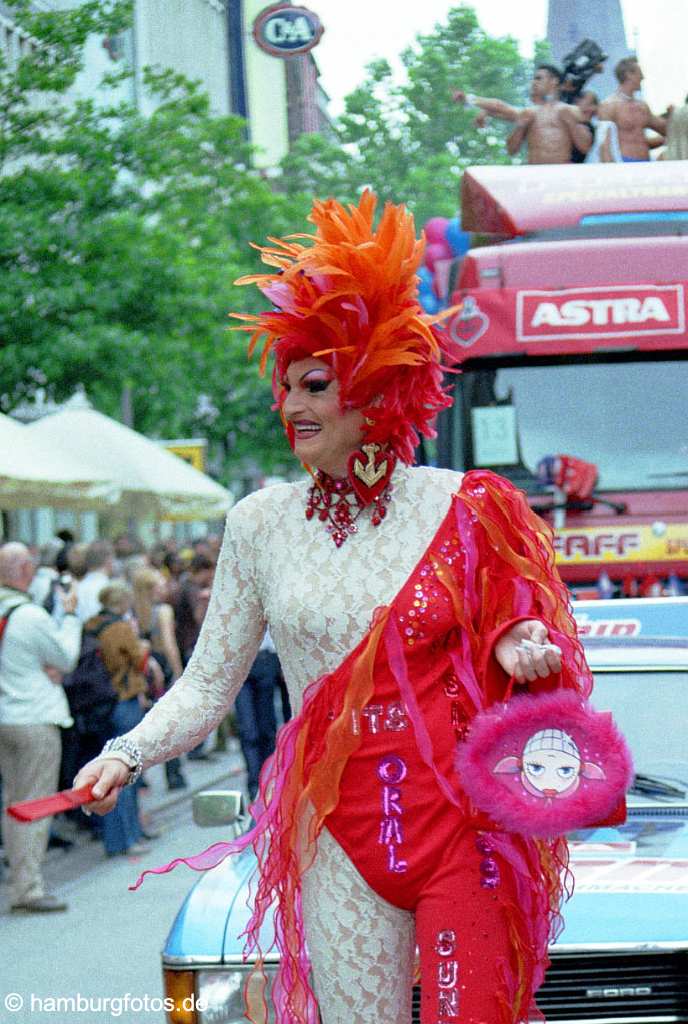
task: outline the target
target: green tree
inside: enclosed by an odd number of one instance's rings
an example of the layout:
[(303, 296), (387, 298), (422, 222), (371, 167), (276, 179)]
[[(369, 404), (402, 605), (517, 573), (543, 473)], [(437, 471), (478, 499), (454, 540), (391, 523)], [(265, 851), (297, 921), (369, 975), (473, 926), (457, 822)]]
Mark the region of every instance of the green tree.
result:
[(145, 87), (157, 102), (153, 115), (144, 118), (127, 99), (107, 100), (125, 94), (126, 73), (111, 76), (101, 101), (71, 99), (68, 90), (80, 69), (84, 42), (90, 34), (111, 35), (128, 26), (129, 2), (98, 0), (71, 11), (34, 13), (26, 0), (10, 0), (16, 17), (33, 41), (15, 66), (0, 65), (0, 407), (6, 412), (41, 388), (60, 401), (82, 382), (96, 407), (118, 416), (122, 389), (131, 389), (137, 429), (162, 437), (201, 433), (226, 448), (231, 464), (250, 456), (269, 468), (286, 459), (288, 452), (270, 407), (270, 385), (258, 380), (256, 366), (247, 364), (245, 336), (226, 331), (228, 309), (258, 308), (255, 290), (233, 288), (234, 278), (257, 269), (249, 241), (294, 228), (293, 202), (277, 193), (253, 169), (241, 119), (212, 115), (207, 96), (195, 85), (170, 72), (146, 72)]
[(302, 136), (284, 162), (284, 188), (291, 193), (332, 194), (351, 201), (365, 185), (371, 185), (382, 199), (408, 203), (420, 224), (435, 215), (454, 216), (458, 205), (458, 190), (463, 169), (474, 163), (510, 163), (503, 144), (508, 130), (498, 121), (489, 121), (485, 128), (475, 127), (475, 112), (454, 104), (451, 91), (458, 88), (481, 95), (494, 96), (518, 105), (523, 102), (531, 65), (519, 55), (517, 43), (512, 37), (496, 38), (489, 36), (480, 26), (473, 8), (461, 5), (451, 9), (444, 24), (438, 24), (431, 33), (417, 37), (416, 44), (401, 55), (406, 80), (398, 84), (387, 61), (370, 63), (366, 80), (346, 98), (344, 114), (335, 122), (332, 136)]

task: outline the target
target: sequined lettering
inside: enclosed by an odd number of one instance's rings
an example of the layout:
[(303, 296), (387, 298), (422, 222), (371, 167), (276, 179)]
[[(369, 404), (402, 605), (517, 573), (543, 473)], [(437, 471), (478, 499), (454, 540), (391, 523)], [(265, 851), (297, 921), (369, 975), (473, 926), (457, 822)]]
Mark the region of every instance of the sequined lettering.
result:
[(377, 774), (382, 784), (381, 801), (383, 814), (380, 824), (378, 844), (387, 847), (387, 867), (390, 872), (397, 874), (405, 872), (408, 868), (408, 862), (398, 856), (404, 840), (402, 821), (403, 813), (401, 784), (407, 776), (407, 767), (403, 759), (391, 754), (384, 757), (378, 764)]
[(448, 992), (439, 992), (439, 1006), (438, 1011), (441, 1016), (450, 1017), (454, 1018), (458, 1017), (458, 992), (455, 990)]
[(395, 732), (407, 729), (409, 724), (403, 704), (399, 702), (388, 704), (384, 724), (384, 729)]
[(406, 872), (408, 868), (408, 864), (406, 860), (396, 860), (396, 847), (392, 845), (387, 846), (388, 852), (388, 870), (392, 873), (402, 873)]
[(384, 710), (383, 706), (378, 704), (373, 705), (371, 704), (362, 709), (362, 715), (368, 722), (369, 731), (374, 734), (378, 733), (381, 728), (381, 720)]
[(403, 759), (396, 755), (388, 755), (381, 760), (377, 770), (378, 776), (383, 782), (390, 784), (396, 784), (400, 783), (406, 778), (407, 772), (407, 767)]
[(445, 1024), (450, 1019), (456, 1019), (459, 1015), (459, 962), (455, 955), (457, 951), (456, 933), (452, 930), (443, 930), (438, 932), (435, 945), (435, 951), (441, 959), (436, 966), (436, 975), (438, 991), (438, 1024)]
[(462, 693), (462, 686), (458, 679), (455, 675), (452, 675), (444, 686), (444, 692), (447, 697), (452, 698), (460, 697)]
[(441, 957), (448, 957), (452, 955), (455, 949), (456, 943), (456, 933), (452, 930), (447, 930), (438, 932), (435, 950)]
[[(353, 735), (360, 735), (362, 730), (372, 734), (376, 734), (383, 730), (394, 732), (399, 732), (409, 728), (409, 720), (403, 703), (397, 701), (386, 704), (369, 704), (359, 712), (354, 708), (351, 713)], [(329, 717), (334, 718), (334, 712)]]
[(400, 802), (401, 798), (401, 790), (393, 786), (385, 786), (383, 790), (383, 809), (386, 817), (393, 814), (399, 815), (403, 814)]
[(381, 823), (380, 828), (380, 837), (378, 843), (386, 845), (401, 844), (403, 840), (403, 834), (399, 820), (395, 818), (384, 818)]
[(456, 987), (458, 979), (458, 962), (455, 960), (448, 960), (438, 965), (438, 984), (441, 989), (452, 989)]
[(481, 833), (476, 837), (475, 844), (476, 850), (483, 855), (479, 865), (480, 875), (480, 884), (483, 889), (493, 890), (499, 887), (500, 883), (500, 872), (499, 865), (494, 856), (494, 848), (490, 840), (486, 835)]

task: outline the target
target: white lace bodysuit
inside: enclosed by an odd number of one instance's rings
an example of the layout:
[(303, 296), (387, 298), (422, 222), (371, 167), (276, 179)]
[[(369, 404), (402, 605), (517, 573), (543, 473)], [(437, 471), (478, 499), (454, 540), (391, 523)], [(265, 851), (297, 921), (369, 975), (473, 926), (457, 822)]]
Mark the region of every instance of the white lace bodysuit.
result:
[[(294, 711), (298, 713), (307, 684), (338, 666), (367, 632), (375, 608), (391, 602), (413, 571), (449, 509), (451, 495), (459, 489), (460, 475), (450, 471), (399, 466), (392, 477), (393, 495), (384, 522), (374, 528), (367, 510), (357, 520), (358, 531), (337, 549), (321, 521), (304, 518), (309, 480), (264, 488), (241, 501), (229, 513), (210, 604), (194, 653), (182, 677), (128, 736), (141, 748), (145, 766), (168, 759), (196, 745), (227, 713), (248, 672), (268, 623), (281, 663)], [(410, 994), (414, 947), (412, 914), (386, 904), (369, 886), (326, 830), (320, 837), (316, 859), (303, 881), (304, 912), (315, 983), (324, 1024), (395, 1024), (410, 1019)]]

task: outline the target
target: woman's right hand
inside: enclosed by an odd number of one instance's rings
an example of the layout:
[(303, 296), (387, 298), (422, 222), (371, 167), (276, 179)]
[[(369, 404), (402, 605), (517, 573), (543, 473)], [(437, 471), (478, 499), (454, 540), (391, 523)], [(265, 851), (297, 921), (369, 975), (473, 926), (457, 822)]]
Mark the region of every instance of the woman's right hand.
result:
[(119, 794), (126, 784), (131, 770), (124, 762), (117, 758), (106, 757), (95, 759), (84, 766), (75, 777), (73, 784), (74, 789), (91, 785), (93, 795), (96, 799), (84, 806), (85, 811), (89, 813), (94, 812), (100, 815), (108, 814), (115, 807)]

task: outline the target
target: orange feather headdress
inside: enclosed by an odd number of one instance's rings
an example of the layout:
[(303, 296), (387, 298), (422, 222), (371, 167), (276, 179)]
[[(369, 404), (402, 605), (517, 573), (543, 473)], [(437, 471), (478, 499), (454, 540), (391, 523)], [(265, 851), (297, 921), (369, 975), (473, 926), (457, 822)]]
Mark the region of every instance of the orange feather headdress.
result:
[(316, 227), (316, 234), (296, 234), (284, 239), (270, 239), (271, 247), (258, 247), (264, 263), (277, 268), (277, 272), (241, 277), (236, 284), (256, 284), (276, 308), (258, 315), (230, 314), (244, 323), (236, 329), (250, 332), (249, 356), (262, 341), (261, 374), (272, 350), (276, 357), (274, 388), (278, 406), (284, 397), (280, 382), (290, 362), (312, 356), (330, 363), (338, 379), (341, 409), (359, 408), (368, 420), (366, 440), (386, 443), (405, 462), (412, 463), (420, 435), (435, 437), (433, 422), (438, 412), (452, 403), (442, 384), (443, 365), (457, 361), (451, 353), (451, 344), (436, 325), (447, 313), (434, 317), (424, 315), (417, 297), (417, 271), (422, 261), (425, 241), (416, 239), (413, 218), (404, 207), (386, 203), (377, 229), (372, 224), (378, 199), (366, 189), (357, 205), (346, 208), (333, 199), (314, 203), (309, 219)]

